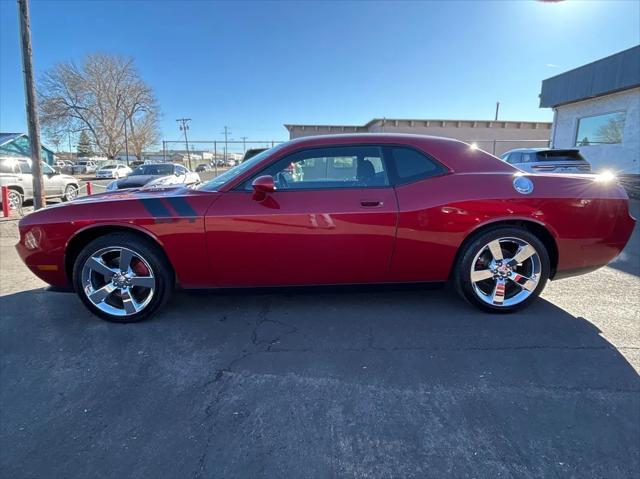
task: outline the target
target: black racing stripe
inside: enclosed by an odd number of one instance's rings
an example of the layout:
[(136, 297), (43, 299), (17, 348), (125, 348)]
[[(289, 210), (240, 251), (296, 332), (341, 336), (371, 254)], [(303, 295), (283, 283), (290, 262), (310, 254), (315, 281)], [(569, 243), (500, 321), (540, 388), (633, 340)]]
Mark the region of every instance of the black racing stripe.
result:
[(177, 214), (178, 216), (185, 217), (193, 217), (197, 216), (196, 211), (192, 208), (184, 197), (168, 197), (164, 199), (166, 200)]
[(140, 200), (143, 204), (146, 210), (155, 218), (170, 218), (173, 216), (169, 210), (162, 203), (160, 199), (155, 199), (142, 199)]

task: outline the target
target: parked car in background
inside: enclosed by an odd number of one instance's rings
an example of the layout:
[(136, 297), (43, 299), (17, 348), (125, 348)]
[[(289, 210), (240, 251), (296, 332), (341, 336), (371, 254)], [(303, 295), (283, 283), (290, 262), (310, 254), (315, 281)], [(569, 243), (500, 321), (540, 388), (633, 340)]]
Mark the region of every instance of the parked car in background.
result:
[(95, 172), (97, 168), (97, 164), (91, 160), (80, 160), (74, 164), (73, 169), (73, 174), (90, 174)]
[[(282, 286), (336, 284), (452, 282), (462, 297), (482, 310), (498, 313), (511, 312), (533, 303), (549, 280), (590, 272), (612, 261), (624, 248), (635, 226), (625, 191), (616, 181), (594, 175), (529, 175), (489, 154), (457, 140), (416, 135), (352, 134), (300, 138), (271, 148), (196, 188), (145, 189), (82, 197), (72, 207), (49, 208), (25, 216), (20, 223), (19, 255), (34, 274), (53, 286), (73, 288), (90, 311), (104, 319), (121, 322), (140, 321), (165, 304), (176, 284), (184, 288)], [(38, 268), (43, 264), (56, 268)]]
[(253, 148), (246, 150), (246, 151), (242, 159), (242, 163), (262, 152), (267, 150), (267, 148)]
[(108, 191), (145, 187), (156, 187), (167, 186), (177, 184), (184, 184), (189, 185), (201, 182), (198, 174), (181, 165), (169, 163), (157, 163), (155, 164), (144, 164), (137, 167), (125, 178), (113, 181), (107, 187)]
[(578, 149), (558, 149), (530, 148), (528, 149), (514, 149), (503, 154), (500, 158), (518, 169), (532, 173), (591, 173), (591, 166), (588, 161), (583, 158)]
[[(33, 200), (33, 192), (32, 160), (27, 158), (0, 158), (0, 186), (7, 186), (9, 189), (9, 204), (12, 209), (19, 208), (25, 200)], [(60, 198), (64, 201), (70, 201), (77, 197), (79, 186), (77, 179), (72, 176), (58, 173), (50, 166), (42, 161), (41, 165), (43, 176), (44, 186), (44, 192), (47, 199), (52, 198)]]
[(204, 172), (209, 171), (212, 169), (210, 165), (205, 163), (198, 165), (195, 170), (197, 172)]
[(133, 170), (131, 168), (125, 165), (121, 164), (108, 164), (101, 167), (96, 171), (96, 178), (112, 178), (116, 179), (123, 178), (130, 174)]
[(68, 160), (56, 160), (53, 165), (53, 168), (59, 173), (68, 174), (72, 174), (73, 172), (73, 166), (74, 166), (73, 162), (72, 162)]

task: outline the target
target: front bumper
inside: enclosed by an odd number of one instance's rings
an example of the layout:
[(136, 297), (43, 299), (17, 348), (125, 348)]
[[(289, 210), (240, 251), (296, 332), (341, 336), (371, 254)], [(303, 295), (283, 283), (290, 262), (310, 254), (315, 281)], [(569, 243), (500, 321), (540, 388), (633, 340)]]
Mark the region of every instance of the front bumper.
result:
[[(20, 228), (20, 240), (15, 246), (18, 254), (27, 267), (39, 278), (50, 285), (61, 288), (67, 288), (71, 285), (65, 270), (64, 251), (64, 241), (58, 241), (54, 236), (53, 238), (45, 237), (41, 229), (37, 227), (27, 228)], [(24, 240), (28, 232), (39, 237), (35, 246), (33, 241)]]

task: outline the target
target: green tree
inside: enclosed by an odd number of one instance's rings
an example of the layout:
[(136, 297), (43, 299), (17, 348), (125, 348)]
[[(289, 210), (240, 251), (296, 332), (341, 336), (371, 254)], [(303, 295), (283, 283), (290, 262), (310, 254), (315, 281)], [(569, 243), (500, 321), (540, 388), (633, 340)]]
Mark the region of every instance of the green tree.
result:
[(80, 135), (77, 147), (77, 151), (78, 157), (86, 157), (93, 156), (92, 146), (90, 141), (89, 136), (85, 130), (83, 130)]

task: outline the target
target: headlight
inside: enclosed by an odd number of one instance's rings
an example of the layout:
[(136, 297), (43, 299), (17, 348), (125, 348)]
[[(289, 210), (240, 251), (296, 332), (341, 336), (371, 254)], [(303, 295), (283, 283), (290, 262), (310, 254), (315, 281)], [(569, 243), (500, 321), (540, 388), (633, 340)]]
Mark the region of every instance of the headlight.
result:
[(38, 248), (42, 237), (42, 233), (39, 228), (36, 227), (26, 233), (24, 239), (24, 243), (25, 247), (29, 250), (34, 250)]
[(107, 191), (114, 191), (118, 189), (117, 186), (117, 181), (113, 181), (109, 183), (106, 188)]

